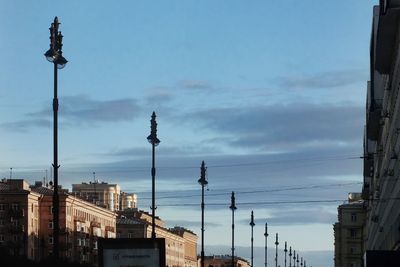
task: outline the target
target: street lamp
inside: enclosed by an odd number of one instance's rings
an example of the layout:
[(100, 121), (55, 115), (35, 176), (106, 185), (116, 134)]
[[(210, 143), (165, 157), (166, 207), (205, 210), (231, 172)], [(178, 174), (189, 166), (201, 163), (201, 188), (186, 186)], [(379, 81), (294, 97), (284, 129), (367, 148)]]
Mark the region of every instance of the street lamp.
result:
[(267, 255), (268, 253), (267, 248), (267, 244), (268, 230), (268, 226), (266, 221), (265, 226), (265, 234), (264, 232), (265, 240), (265, 253), (264, 251), (265, 255), (265, 267), (267, 267)]
[(53, 254), (55, 259), (59, 259), (59, 207), (58, 184), (58, 168), (60, 167), (58, 164), (58, 108), (59, 106), (57, 93), (58, 78), (57, 74), (58, 69), (63, 69), (68, 62), (62, 55), (62, 40), (63, 36), (59, 30), (58, 32), (59, 24), (58, 19), (56, 16), (54, 20), (49, 29), (50, 31), (50, 47), (48, 51), (44, 54), (46, 58), (49, 62), (53, 63), (54, 67), (54, 87), (53, 110), (53, 164), (54, 180), (53, 203)]
[(278, 233), (276, 233), (276, 240), (275, 242), (276, 248), (275, 263), (276, 267), (278, 267), (278, 244), (279, 246), (278, 237)]
[(291, 263), (292, 249), (290, 245), (289, 254), (289, 267), (293, 267), (291, 265)]
[(156, 239), (155, 228), (155, 208), (156, 210), (155, 203), (155, 176), (156, 172), (155, 167), (155, 147), (159, 145), (160, 141), (157, 137), (157, 128), (156, 115), (154, 111), (153, 111), (150, 122), (151, 122), (151, 132), (147, 139), (150, 144), (152, 144), (152, 167), (151, 171), (152, 177), (152, 208), (151, 206), (152, 212), (152, 231), (151, 235), (152, 239)]
[(234, 247), (234, 213), (237, 208), (235, 204), (235, 194), (232, 190), (231, 199), (231, 206), (229, 207), (232, 211), (232, 257), (231, 261), (232, 267), (234, 267), (234, 252), (235, 248)]
[(285, 240), (285, 246), (284, 251), (285, 255), (284, 266), (287, 267), (287, 251), (288, 253), (287, 247), (287, 243)]
[(296, 252), (294, 249), (293, 256), (293, 267), (296, 267)]
[(204, 161), (202, 161), (201, 168), (201, 175), (199, 180), (198, 181), (199, 183), (202, 187), (202, 194), (201, 211), (202, 209), (201, 218), (202, 222), (201, 223), (201, 234), (202, 232), (201, 241), (201, 267), (204, 267), (204, 188), (208, 183), (208, 181), (206, 179), (206, 169)]
[(251, 267), (253, 267), (253, 239), (254, 241), (253, 236), (253, 229), (255, 225), (254, 220), (254, 215), (252, 210), (251, 212), (251, 220), (250, 224), (251, 228)]

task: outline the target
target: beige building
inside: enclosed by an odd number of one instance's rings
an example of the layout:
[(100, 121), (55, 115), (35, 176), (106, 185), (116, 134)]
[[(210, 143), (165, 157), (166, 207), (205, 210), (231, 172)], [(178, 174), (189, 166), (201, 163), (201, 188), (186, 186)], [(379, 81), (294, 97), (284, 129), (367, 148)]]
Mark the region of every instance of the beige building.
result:
[(340, 205), (338, 208), (338, 222), (334, 224), (334, 236), (335, 241), (334, 267), (363, 267), (364, 241), (364, 232), (365, 216), (366, 212), (364, 202), (361, 198), (361, 193), (349, 193), (348, 203)]
[(75, 196), (97, 205), (103, 207), (112, 211), (116, 211), (120, 210), (120, 200), (121, 192), (119, 184), (109, 184), (105, 182), (101, 182), (97, 180), (97, 181), (86, 183), (76, 184), (72, 184), (72, 192)]
[[(232, 266), (232, 260), (231, 255), (215, 255), (213, 256), (205, 256), (204, 261), (204, 263), (205, 267), (228, 267)], [(250, 263), (246, 260), (242, 258), (234, 256), (234, 267), (250, 267)]]
[[(1, 180), (0, 185), (0, 247), (8, 248), (11, 255), (20, 256), (36, 261), (44, 259), (52, 254), (53, 242), (53, 221), (52, 206), (53, 190), (47, 187), (43, 187), (41, 181), (32, 186), (22, 179), (14, 179), (12, 180)], [(60, 231), (60, 256), (69, 260), (84, 263), (97, 264), (97, 241), (99, 237), (116, 238), (116, 213), (100, 207), (68, 194), (67, 190), (59, 189), (60, 209), (59, 225)]]
[(133, 209), (134, 209), (138, 208), (137, 195), (133, 193), (129, 193), (121, 192), (120, 199), (120, 210)]
[(28, 183), (20, 179), (7, 180), (3, 179), (0, 183), (0, 247), (4, 247), (8, 248), (11, 255), (27, 257), (28, 259), (35, 260), (39, 260), (39, 202), (41, 195), (30, 190)]
[[(104, 208), (98, 206), (67, 193), (65, 190), (61, 190), (59, 198), (60, 200), (60, 217), (59, 221), (60, 233), (60, 257), (83, 263), (97, 263), (98, 260), (97, 243), (98, 238), (102, 237), (107, 238), (116, 238), (116, 213)], [(45, 258), (52, 254), (53, 242), (53, 225), (52, 202), (53, 190), (49, 188), (37, 184), (31, 187), (31, 190), (41, 195), (39, 208), (40, 220), (40, 252), (41, 258)]]
[(363, 197), (366, 201), (367, 207), (366, 234), (365, 244), (366, 250), (387, 251), (400, 250), (400, 203), (399, 199), (400, 193), (400, 98), (399, 90), (400, 78), (400, 26), (399, 22), (400, 14), (400, 0), (391, 0), (381, 1), (381, 6), (374, 6), (370, 54), (370, 79), (367, 90), (366, 117), (366, 123), (364, 139), (364, 172)]
[[(197, 235), (190, 231), (181, 227), (177, 227), (170, 229), (165, 228), (165, 224), (158, 216), (155, 221), (156, 222), (156, 226), (155, 230), (157, 238), (165, 238), (166, 252), (166, 262), (167, 266), (184, 267), (197, 267)], [(120, 212), (120, 217), (117, 221), (117, 238), (150, 238), (152, 229), (151, 224), (151, 215), (143, 211), (133, 210), (127, 210), (129, 211)]]

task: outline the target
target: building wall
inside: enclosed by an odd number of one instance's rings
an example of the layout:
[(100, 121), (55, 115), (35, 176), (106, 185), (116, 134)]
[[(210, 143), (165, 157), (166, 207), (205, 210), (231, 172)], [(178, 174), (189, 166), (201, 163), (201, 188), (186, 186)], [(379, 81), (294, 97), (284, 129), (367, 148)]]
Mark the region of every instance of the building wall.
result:
[(79, 184), (72, 184), (72, 193), (81, 198), (85, 200), (106, 208), (112, 211), (116, 211), (120, 210), (120, 196), (121, 192), (120, 190), (120, 186), (116, 184), (110, 184), (96, 181), (96, 182), (85, 183)]
[(39, 217), (38, 208), (40, 195), (30, 191), (29, 186), (25, 181), (20, 179), (16, 180), (3, 180), (0, 184), (0, 246), (6, 247), (9, 249), (10, 253), (16, 256), (22, 256), (32, 260), (38, 259), (39, 227)]
[(335, 251), (335, 258), (334, 256), (335, 267), (349, 266), (356, 267), (363, 267), (364, 241), (364, 233), (365, 215), (366, 213), (363, 201), (352, 201), (350, 200), (348, 204), (343, 204), (338, 207), (338, 223), (334, 223)]
[[(206, 256), (205, 259), (205, 264), (204, 262), (205, 267), (228, 267), (232, 266), (231, 256), (227, 255), (223, 255), (221, 256)], [(239, 257), (235, 257), (234, 260), (234, 267), (250, 267), (250, 263), (245, 260)]]
[(363, 196), (367, 201), (368, 210), (367, 214), (365, 246), (367, 250), (400, 250), (400, 232), (398, 231), (400, 223), (400, 203), (398, 199), (400, 192), (400, 130), (400, 99), (399, 95), (400, 77), (400, 68), (399, 26), (400, 10), (398, 6), (394, 6), (396, 1), (386, 2), (386, 9), (378, 6), (374, 8), (371, 42), (371, 79), (368, 86), (366, 113), (366, 124), (364, 140), (364, 175)]

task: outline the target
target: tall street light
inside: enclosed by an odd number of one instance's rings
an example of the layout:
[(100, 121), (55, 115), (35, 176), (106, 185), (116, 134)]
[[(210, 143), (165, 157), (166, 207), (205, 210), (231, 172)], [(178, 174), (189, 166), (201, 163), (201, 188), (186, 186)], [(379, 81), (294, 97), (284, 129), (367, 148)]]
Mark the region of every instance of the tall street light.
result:
[(201, 168), (200, 167), (201, 173), (201, 175), (199, 181), (198, 179), (198, 183), (202, 186), (202, 193), (201, 212), (202, 210), (201, 217), (201, 261), (201, 267), (204, 267), (204, 188), (208, 183), (208, 181), (206, 179), (206, 169), (204, 161), (202, 161)]
[(284, 251), (285, 255), (284, 266), (287, 267), (287, 251), (288, 253), (287, 247), (287, 243), (285, 240), (285, 246)]
[(251, 267), (253, 267), (253, 239), (254, 241), (253, 236), (253, 229), (255, 225), (254, 220), (254, 215), (252, 210), (251, 212), (251, 219), (250, 223), (251, 229)]
[(58, 69), (63, 69), (68, 62), (62, 55), (62, 40), (63, 36), (59, 30), (58, 32), (59, 24), (58, 19), (56, 16), (54, 20), (49, 29), (50, 31), (50, 47), (48, 51), (44, 54), (47, 60), (53, 63), (54, 67), (54, 85), (53, 112), (53, 162), (54, 181), (53, 202), (53, 255), (55, 259), (59, 259), (59, 206), (58, 183), (58, 168), (60, 167), (58, 164), (58, 109), (59, 105), (58, 101), (57, 88), (58, 80), (57, 74)]
[(293, 267), (291, 265), (291, 263), (292, 249), (290, 245), (289, 254), (289, 267)]
[(264, 232), (265, 240), (265, 253), (264, 251), (265, 255), (265, 267), (267, 267), (267, 255), (268, 253), (267, 248), (267, 244), (268, 230), (268, 226), (266, 221), (265, 226), (265, 234)]
[(232, 190), (231, 199), (231, 206), (229, 207), (232, 211), (232, 256), (231, 261), (232, 267), (234, 267), (234, 249), (235, 251), (234, 242), (234, 226), (235, 228), (234, 221), (234, 213), (237, 208), (235, 204), (235, 194)]
[(276, 267), (278, 267), (278, 244), (279, 246), (278, 237), (278, 233), (276, 233), (276, 239), (275, 244), (276, 248), (275, 263)]
[(153, 111), (150, 122), (151, 122), (151, 132), (147, 139), (150, 144), (152, 144), (152, 167), (151, 171), (152, 177), (152, 225), (152, 231), (151, 235), (152, 239), (156, 239), (155, 228), (155, 208), (156, 210), (155, 203), (155, 177), (156, 173), (155, 166), (155, 147), (159, 145), (160, 141), (157, 137), (157, 128), (156, 115), (154, 111)]

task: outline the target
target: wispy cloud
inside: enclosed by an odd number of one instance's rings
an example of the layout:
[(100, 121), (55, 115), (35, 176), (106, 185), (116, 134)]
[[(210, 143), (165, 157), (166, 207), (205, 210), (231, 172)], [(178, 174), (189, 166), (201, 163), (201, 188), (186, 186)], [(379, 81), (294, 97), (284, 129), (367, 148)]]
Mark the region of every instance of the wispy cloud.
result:
[(244, 108), (238, 107), (222, 108), (218, 108), (200, 111), (187, 115), (178, 117), (180, 121), (185, 121), (190, 124), (215, 132), (228, 137), (224, 139), (228, 145), (239, 147), (258, 148), (263, 150), (280, 149), (279, 150), (313, 147), (324, 147), (347, 146), (359, 141), (361, 136), (364, 122), (363, 107), (352, 104), (342, 104), (338, 105), (328, 104), (300, 103), (292, 103), (289, 105), (278, 104), (266, 106), (260, 106)]
[(336, 71), (324, 72), (313, 74), (309, 74), (286, 76), (281, 76), (276, 79), (277, 83), (282, 87), (288, 88), (317, 89), (332, 88), (350, 85), (357, 82), (365, 81), (366, 77), (365, 78), (366, 71), (361, 70), (357, 69), (352, 69), (348, 70), (344, 70)]
[(178, 85), (186, 89), (197, 90), (207, 90), (212, 88), (211, 84), (209, 82), (202, 80), (183, 80), (178, 82)]
[[(299, 209), (293, 210), (275, 210), (267, 219), (268, 223), (277, 226), (295, 225), (316, 224), (333, 224), (337, 219), (337, 214), (320, 209), (311, 208), (306, 210)], [(255, 219), (255, 225), (265, 225), (265, 218), (261, 219)], [(249, 224), (249, 219), (238, 221), (242, 224), (247, 225)]]
[[(75, 96), (68, 96), (60, 98), (60, 108), (59, 110), (60, 120), (64, 120), (64, 125), (75, 126), (97, 125), (99, 123), (111, 123), (116, 122), (131, 121), (135, 119), (141, 111), (141, 107), (138, 105), (136, 100), (131, 98), (127, 98), (112, 100), (107, 100), (103, 101), (99, 100), (94, 100), (85, 95), (77, 95)], [(13, 122), (9, 122), (1, 124), (1, 128), (16, 131), (25, 132), (34, 127), (49, 127), (52, 120), (52, 110), (51, 106), (35, 112), (25, 114), (25, 118), (19, 121)]]

